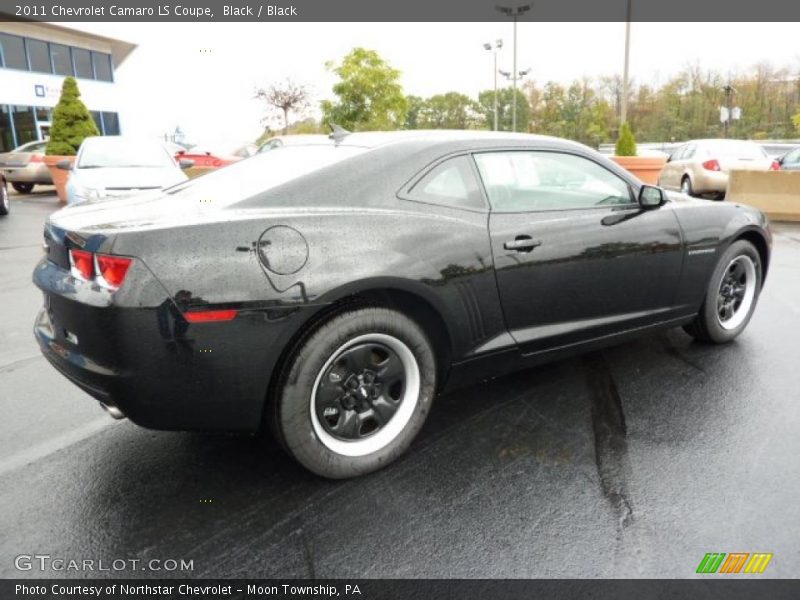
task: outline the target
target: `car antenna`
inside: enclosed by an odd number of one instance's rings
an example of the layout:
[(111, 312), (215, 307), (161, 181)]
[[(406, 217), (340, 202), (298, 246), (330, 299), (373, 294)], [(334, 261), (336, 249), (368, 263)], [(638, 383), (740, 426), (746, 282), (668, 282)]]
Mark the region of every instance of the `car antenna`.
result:
[(329, 136), (329, 139), (331, 139), (336, 143), (334, 144), (339, 144), (344, 138), (352, 133), (351, 131), (347, 130), (340, 126), (334, 123), (330, 124), (332, 132)]

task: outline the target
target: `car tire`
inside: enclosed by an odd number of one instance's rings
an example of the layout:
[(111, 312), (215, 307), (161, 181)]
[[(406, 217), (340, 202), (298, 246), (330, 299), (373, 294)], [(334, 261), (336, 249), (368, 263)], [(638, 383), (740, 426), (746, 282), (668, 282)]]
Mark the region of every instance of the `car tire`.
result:
[(389, 464), (405, 452), (421, 428), (431, 408), (436, 386), (436, 362), (430, 341), (419, 325), (403, 314), (389, 309), (375, 307), (352, 310), (338, 315), (325, 322), (302, 340), (281, 374), (273, 402), (273, 429), (282, 445), (297, 461), (316, 474), (333, 479), (347, 478), (372, 472)]
[(690, 196), (694, 196), (694, 192), (691, 180), (689, 176), (685, 175), (681, 181), (681, 193)]
[(34, 188), (34, 183), (11, 183), (14, 190), (21, 194), (27, 194), (31, 193)]
[(10, 210), (10, 200), (9, 195), (4, 181), (0, 185), (0, 216), (4, 216), (9, 214)]
[(740, 240), (733, 243), (722, 255), (710, 279), (703, 304), (695, 320), (684, 327), (685, 331), (700, 341), (721, 344), (732, 341), (745, 329), (755, 309), (761, 289), (763, 275), (760, 255), (755, 247), (748, 241)]

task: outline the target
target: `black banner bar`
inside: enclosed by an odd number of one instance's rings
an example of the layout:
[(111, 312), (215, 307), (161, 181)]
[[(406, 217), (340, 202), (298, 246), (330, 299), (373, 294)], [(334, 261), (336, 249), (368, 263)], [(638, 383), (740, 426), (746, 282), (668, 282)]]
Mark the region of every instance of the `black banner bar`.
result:
[[(17, 19), (62, 22), (148, 22), (467, 22), (507, 21), (516, 7), (530, 7), (519, 11), (519, 21), (557, 22), (620, 22), (628, 20), (628, 0), (287, 0), (184, 0), (4, 0), (0, 19)], [(800, 2), (783, 0), (641, 0), (631, 0), (630, 21), (669, 22), (681, 21), (706, 22), (773, 22), (800, 21)], [(498, 10), (498, 6), (512, 9), (504, 11)]]
[(800, 598), (800, 580), (763, 580), (752, 577), (725, 577), (717, 575), (688, 580), (344, 580), (124, 580), (98, 579), (52, 580), (0, 580), (0, 599), (5, 600), (26, 598), (32, 600), (84, 600), (88, 599), (125, 600), (146, 598), (152, 600), (191, 600), (202, 599), (273, 600), (338, 598), (352, 600), (409, 600), (418, 598), (428, 600), (498, 600), (569, 599), (613, 600), (658, 598), (681, 600), (726, 599), (755, 599), (786, 600)]

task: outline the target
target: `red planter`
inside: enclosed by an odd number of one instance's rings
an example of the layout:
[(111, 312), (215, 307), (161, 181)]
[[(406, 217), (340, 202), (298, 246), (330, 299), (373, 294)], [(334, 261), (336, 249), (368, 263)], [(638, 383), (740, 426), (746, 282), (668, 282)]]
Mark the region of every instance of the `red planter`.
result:
[(648, 184), (655, 185), (657, 184), (660, 174), (666, 162), (666, 157), (632, 156), (611, 156), (610, 158), (618, 164), (633, 174), (643, 182)]
[(56, 165), (63, 160), (67, 160), (74, 166), (76, 156), (67, 156), (47, 155), (43, 158), (46, 165), (47, 165), (52, 177), (53, 183), (56, 189), (59, 200), (62, 204), (66, 204), (67, 200), (67, 195), (66, 188), (69, 177), (70, 171), (58, 168)]

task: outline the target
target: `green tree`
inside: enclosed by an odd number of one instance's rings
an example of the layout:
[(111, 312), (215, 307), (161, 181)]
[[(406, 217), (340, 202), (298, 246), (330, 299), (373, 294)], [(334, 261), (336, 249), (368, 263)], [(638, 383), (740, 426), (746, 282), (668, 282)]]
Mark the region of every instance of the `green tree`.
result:
[(798, 112), (798, 113), (792, 116), (792, 121), (797, 132), (800, 133), (800, 112)]
[[(515, 96), (513, 88), (508, 87), (497, 90), (498, 104), (498, 129), (502, 131), (511, 131), (513, 122), (513, 104)], [(529, 131), (530, 113), (530, 106), (526, 97), (522, 90), (516, 89), (517, 114), (516, 119), (518, 132), (525, 132)], [(483, 114), (485, 126), (491, 128), (494, 122), (494, 89), (479, 92), (478, 103), (478, 110)]]
[(483, 125), (483, 117), (480, 106), (466, 95), (456, 92), (449, 92), (445, 94), (435, 95), (425, 100), (419, 113), (418, 128), (437, 129), (472, 129)]
[(408, 103), (399, 82), (400, 72), (393, 68), (374, 51), (362, 48), (354, 48), (339, 64), (327, 63), (326, 68), (339, 76), (339, 81), (333, 85), (333, 92), (338, 97), (336, 101), (325, 100), (321, 104), (324, 122), (330, 124), (334, 123), (350, 130), (385, 130), (398, 129), (404, 125), (408, 108)]
[(79, 147), (86, 137), (100, 135), (96, 125), (87, 108), (80, 98), (80, 93), (76, 80), (72, 77), (66, 77), (63, 83), (60, 98), (53, 112), (50, 138), (46, 150), (46, 155), (69, 156), (76, 155)]
[(420, 113), (424, 110), (426, 101), (421, 97), (413, 95), (409, 95), (406, 99), (407, 103), (407, 110), (406, 119), (403, 128), (406, 129), (416, 129), (420, 128)]
[(636, 156), (637, 154), (636, 143), (632, 132), (628, 122), (624, 122), (621, 127), (619, 139), (617, 141), (615, 151), (616, 156)]

